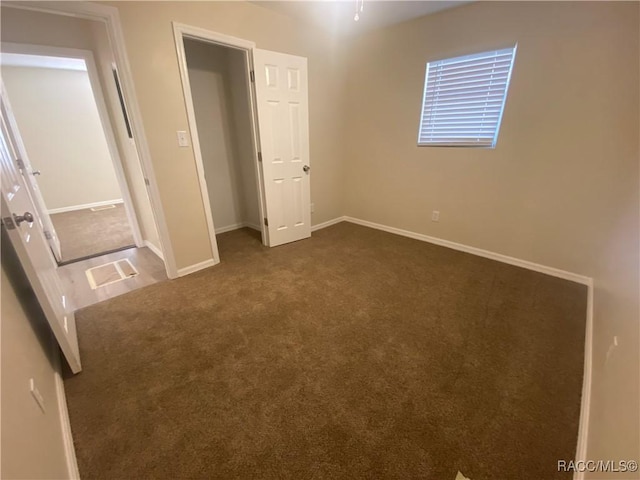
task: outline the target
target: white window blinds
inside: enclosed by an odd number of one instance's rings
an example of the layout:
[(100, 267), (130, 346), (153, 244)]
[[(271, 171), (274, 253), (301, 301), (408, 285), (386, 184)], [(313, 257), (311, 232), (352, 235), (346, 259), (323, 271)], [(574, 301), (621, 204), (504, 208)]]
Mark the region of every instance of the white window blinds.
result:
[(516, 51), (515, 47), (491, 51), (427, 63), (423, 104), (418, 142), (419, 145), (439, 146), (466, 146), (495, 147)]

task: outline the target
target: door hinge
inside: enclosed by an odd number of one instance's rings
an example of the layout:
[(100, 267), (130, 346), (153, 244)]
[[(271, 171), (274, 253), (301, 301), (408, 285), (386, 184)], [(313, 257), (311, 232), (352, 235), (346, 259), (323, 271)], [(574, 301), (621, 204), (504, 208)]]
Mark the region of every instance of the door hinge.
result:
[(150, 186), (150, 182), (148, 178), (144, 178), (144, 181), (145, 185)]
[(15, 223), (11, 217), (6, 217), (2, 218), (2, 225), (4, 225), (6, 229), (11, 230), (15, 229), (16, 228)]
[(262, 162), (262, 153), (260, 152), (258, 152), (258, 161), (261, 162)]
[(255, 82), (255, 74), (254, 70), (251, 70), (250, 73), (250, 78), (251, 82)]
[(265, 216), (264, 220), (264, 224), (265, 226), (269, 226), (268, 220)]
[(25, 168), (25, 164), (23, 160), (19, 158), (17, 158), (16, 161), (16, 163), (18, 167), (20, 170), (24, 170)]
[(44, 230), (44, 235), (47, 240), (49, 240), (53, 239), (53, 236), (50, 231)]

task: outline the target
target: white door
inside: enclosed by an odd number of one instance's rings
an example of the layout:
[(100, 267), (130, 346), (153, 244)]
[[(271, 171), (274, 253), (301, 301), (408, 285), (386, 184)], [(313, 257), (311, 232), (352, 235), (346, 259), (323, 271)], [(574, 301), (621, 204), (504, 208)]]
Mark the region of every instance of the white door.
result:
[(10, 137), (3, 117), (1, 122), (0, 141), (1, 208), (2, 224), (17, 255), (57, 341), (72, 371), (77, 374), (81, 368), (74, 313), (70, 311), (56, 270), (57, 266), (50, 254), (48, 244), (38, 220), (34, 205), (27, 191), (24, 179), (18, 170), (11, 152)]
[(24, 178), (27, 189), (35, 206), (39, 222), (50, 247), (57, 261), (62, 259), (60, 242), (38, 186), (36, 176), (41, 173), (34, 170), (30, 162), (20, 135), (15, 118), (13, 114), (4, 84), (2, 84), (2, 119), (5, 124), (2, 131), (6, 133), (7, 145), (10, 155), (13, 159), (17, 167)]
[(307, 59), (300, 57), (264, 50), (254, 49), (253, 54), (254, 62), (256, 98), (264, 188), (270, 247), (310, 237), (311, 233), (310, 216), (310, 176), (308, 110)]

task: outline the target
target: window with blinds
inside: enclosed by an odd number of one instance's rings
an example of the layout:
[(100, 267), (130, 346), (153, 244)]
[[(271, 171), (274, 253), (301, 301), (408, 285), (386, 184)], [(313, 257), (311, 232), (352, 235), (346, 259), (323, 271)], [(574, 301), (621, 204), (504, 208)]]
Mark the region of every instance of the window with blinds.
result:
[(495, 147), (497, 140), (516, 50), (515, 46), (511, 48), (491, 51), (431, 62), (427, 64), (421, 121), (419, 131), (418, 145), (433, 146)]

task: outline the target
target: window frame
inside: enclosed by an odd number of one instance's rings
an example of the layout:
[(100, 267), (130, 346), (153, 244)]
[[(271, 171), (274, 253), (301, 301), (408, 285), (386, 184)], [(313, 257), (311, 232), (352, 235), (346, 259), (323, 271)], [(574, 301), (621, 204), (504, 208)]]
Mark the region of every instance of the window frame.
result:
[[(513, 46), (509, 46), (480, 51), (478, 52), (431, 60), (426, 63), (424, 82), (418, 129), (417, 147), (467, 148), (494, 149), (496, 148), (508, 95), (509, 89), (517, 52), (518, 44), (517, 42)], [(512, 50), (511, 62), (507, 73), (501, 107), (498, 115), (495, 132), (491, 144), (476, 144), (433, 143), (421, 142), (425, 107), (427, 100), (427, 93), (429, 74), (429, 70), (432, 64), (448, 60), (453, 60), (459, 58), (478, 56), (486, 53), (503, 51), (506, 50)]]

